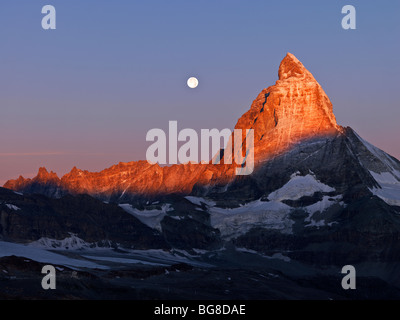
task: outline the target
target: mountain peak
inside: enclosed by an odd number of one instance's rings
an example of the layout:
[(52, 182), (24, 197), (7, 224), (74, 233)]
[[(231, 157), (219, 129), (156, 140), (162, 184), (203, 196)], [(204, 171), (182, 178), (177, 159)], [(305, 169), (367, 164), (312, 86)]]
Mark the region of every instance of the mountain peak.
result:
[(287, 54), (281, 62), (280, 65), (278, 73), (279, 79), (280, 80), (285, 80), (291, 78), (310, 78), (314, 79), (312, 75), (304, 66), (293, 54), (289, 53), (287, 53)]
[(48, 172), (48, 170), (44, 167), (40, 167), (37, 175), (34, 179), (35, 179), (35, 181), (43, 182), (47, 182), (51, 180), (59, 180), (57, 174), (52, 171)]
[(343, 130), (337, 125), (331, 102), (322, 88), (313, 76), (293, 54), (287, 53), (280, 64), (278, 73), (279, 79), (274, 85), (262, 90), (249, 109), (238, 121), (235, 128), (240, 129), (254, 129), (254, 144), (256, 161), (263, 161), (285, 151), (297, 143), (311, 138), (329, 135), (334, 135)]
[(49, 174), (46, 168), (44, 167), (40, 167), (38, 171), (38, 174), (36, 175), (41, 176), (47, 176)]

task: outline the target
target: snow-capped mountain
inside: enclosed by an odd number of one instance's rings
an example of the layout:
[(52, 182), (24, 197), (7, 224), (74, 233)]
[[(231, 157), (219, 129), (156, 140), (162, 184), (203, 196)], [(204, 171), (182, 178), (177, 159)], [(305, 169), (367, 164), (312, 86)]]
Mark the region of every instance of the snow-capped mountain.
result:
[[(54, 198), (59, 198), (67, 194), (88, 194), (100, 200), (118, 204), (123, 209), (154, 230), (162, 232), (171, 245), (185, 248), (195, 246), (202, 248), (214, 247), (220, 237), (224, 240), (243, 237), (254, 228), (263, 228), (291, 235), (296, 228), (292, 216), (294, 212), (304, 212), (303, 230), (337, 227), (345, 212), (359, 201), (376, 202), (394, 212), (400, 204), (400, 162), (364, 140), (350, 128), (343, 128), (336, 123), (331, 102), (321, 87), (312, 75), (294, 55), (288, 53), (279, 66), (277, 83), (261, 91), (248, 110), (237, 122), (235, 129), (254, 129), (255, 171), (250, 176), (234, 176), (233, 165), (189, 164), (163, 167), (143, 161), (118, 164), (102, 171), (93, 173), (75, 168), (60, 179), (56, 174), (41, 167), (37, 176), (32, 179), (19, 178), (7, 182), (3, 187), (27, 194), (39, 193)], [(201, 230), (207, 236), (199, 242), (190, 240), (194, 230)], [(9, 210), (13, 210), (14, 204), (9, 203)]]
[[(399, 296), (400, 246), (400, 162), (396, 159), (361, 138), (352, 128), (339, 126), (336, 122), (331, 102), (317, 81), (294, 55), (288, 53), (280, 65), (276, 84), (262, 90), (246, 113), (239, 118), (235, 129), (254, 129), (255, 171), (249, 176), (235, 176), (234, 165), (195, 164), (191, 163), (164, 167), (144, 161), (121, 163), (99, 172), (91, 172), (75, 169), (61, 178), (41, 167), (36, 178), (9, 180), (0, 191), (0, 245), (16, 252), (28, 251), (9, 242), (29, 244), (30, 248), (89, 250), (93, 248), (110, 247), (121, 250), (144, 249), (176, 250), (219, 265), (224, 276), (226, 265), (234, 265), (247, 274), (252, 271), (252, 265), (242, 259), (262, 259), (262, 265), (269, 261), (281, 271), (286, 270), (286, 275), (296, 277), (338, 268), (351, 263), (366, 271), (367, 277), (378, 277), (382, 288), (397, 286), (389, 296)], [(292, 285), (285, 279), (276, 287), (288, 286), (286, 296), (290, 295)], [(257, 281), (280, 275), (265, 271)], [(22, 260), (6, 258), (7, 264), (24, 264)], [(319, 285), (327, 280), (322, 276), (313, 286), (319, 293)], [(158, 269), (153, 272), (166, 274), (175, 269)], [(128, 259), (119, 257), (113, 260), (124, 261)], [(39, 260), (53, 255), (47, 253)], [(221, 282), (219, 274), (214, 282)], [(291, 267), (278, 263), (289, 263)]]
[[(105, 232), (94, 234), (89, 228), (77, 227), (78, 221), (90, 226), (89, 210), (75, 221), (71, 218), (62, 223), (72, 208), (66, 208), (60, 219), (50, 215), (38, 216), (33, 214), (26, 201), (31, 201), (29, 194), (42, 194), (52, 199), (44, 200), (51, 207), (65, 206), (66, 201), (86, 204), (93, 200), (77, 195), (88, 194), (100, 203), (90, 203), (104, 212), (116, 212), (135, 218), (124, 227), (141, 224), (144, 230), (152, 230), (163, 239), (151, 239), (148, 247), (159, 246), (182, 249), (216, 249), (229, 242), (245, 248), (269, 254), (284, 253), (289, 258), (314, 261), (318, 257), (324, 261), (342, 263), (350, 253), (351, 261), (386, 257), (391, 260), (399, 256), (400, 224), (400, 161), (362, 139), (353, 129), (338, 126), (330, 100), (312, 75), (294, 55), (288, 53), (280, 65), (276, 84), (262, 90), (246, 113), (238, 119), (235, 129), (254, 129), (255, 170), (250, 176), (235, 176), (234, 165), (188, 164), (163, 167), (145, 161), (122, 163), (96, 173), (75, 169), (61, 178), (41, 167), (37, 176), (32, 179), (19, 178), (7, 182), (4, 187), (23, 194), (3, 197), (0, 230), (3, 239), (34, 241), (44, 238), (60, 240), (72, 233), (84, 242), (115, 241), (118, 236)], [(26, 227), (29, 221), (40, 221), (35, 228)], [(123, 243), (135, 247), (136, 237)], [(101, 219), (109, 219), (110, 228), (114, 222), (109, 213)]]

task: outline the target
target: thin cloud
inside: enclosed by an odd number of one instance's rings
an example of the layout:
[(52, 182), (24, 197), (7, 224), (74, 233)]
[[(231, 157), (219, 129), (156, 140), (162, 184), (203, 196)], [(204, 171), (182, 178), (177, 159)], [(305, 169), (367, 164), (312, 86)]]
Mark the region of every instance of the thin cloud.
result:
[(72, 155), (93, 156), (98, 156), (105, 155), (105, 153), (89, 153), (69, 152), (61, 152), (57, 151), (55, 152), (27, 152), (7, 153), (0, 153), (0, 157), (15, 157), (36, 156), (53, 156), (68, 155)]
[(43, 156), (60, 155), (64, 155), (67, 153), (63, 152), (27, 152), (23, 153), (0, 153), (0, 157), (5, 157), (14, 156), (18, 157), (19, 156)]

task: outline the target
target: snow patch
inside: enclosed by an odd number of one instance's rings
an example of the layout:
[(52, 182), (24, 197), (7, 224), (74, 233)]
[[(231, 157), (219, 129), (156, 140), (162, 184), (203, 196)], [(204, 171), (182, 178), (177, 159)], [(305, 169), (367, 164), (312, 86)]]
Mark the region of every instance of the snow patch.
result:
[(275, 253), (274, 254), (270, 256), (261, 254), (258, 252), (254, 250), (246, 248), (240, 247), (236, 247), (235, 250), (241, 252), (247, 253), (256, 254), (265, 258), (270, 259), (278, 259), (282, 260), (286, 262), (290, 262), (291, 261), (290, 257), (286, 256), (283, 254), (279, 252)]
[(4, 204), (10, 209), (15, 211), (22, 210), (20, 208), (12, 204)]
[(308, 222), (310, 223), (304, 226), (307, 227), (317, 227), (317, 228), (325, 226), (332, 226), (335, 222), (326, 223), (324, 219), (318, 220), (318, 221), (312, 218), (314, 214), (318, 212), (322, 213), (330, 207), (335, 204), (339, 204), (344, 207), (346, 207), (345, 206), (344, 202), (340, 201), (343, 197), (342, 195), (332, 197), (330, 196), (324, 196), (322, 200), (318, 202), (308, 206), (304, 208), (309, 214), (309, 216), (303, 221)]
[(369, 189), (372, 193), (380, 198), (390, 205), (400, 206), (400, 181), (396, 178), (400, 177), (400, 172), (393, 169), (393, 172), (386, 172), (378, 173), (371, 171), (370, 172), (373, 177), (377, 182), (381, 188), (375, 188)]
[(249, 253), (254, 254), (259, 254), (258, 252), (252, 249), (250, 249), (243, 247), (236, 247), (235, 250), (241, 252)]
[(30, 246), (40, 248), (64, 250), (74, 250), (87, 249), (96, 247), (96, 244), (86, 242), (74, 234), (70, 233), (70, 237), (60, 240), (43, 237), (36, 241), (34, 241), (28, 244)]
[(157, 266), (169, 266), (169, 264), (158, 263), (141, 260), (131, 258), (111, 257), (87, 255), (82, 255), (82, 257), (99, 261), (104, 261), (116, 263), (138, 264), (152, 265)]
[(223, 208), (215, 207), (209, 208), (211, 219), (211, 224), (214, 228), (218, 228), (223, 236), (227, 239), (234, 238), (246, 233), (252, 228), (256, 227), (260, 227), (280, 230), (283, 233), (291, 233), (293, 222), (289, 217), (289, 213), (292, 209), (288, 205), (278, 202), (273, 201), (265, 202), (260, 200), (256, 200), (237, 208)]
[[(330, 196), (324, 196), (322, 200), (315, 203), (304, 208), (306, 211), (312, 215), (317, 212), (322, 212), (324, 211), (342, 199), (342, 195), (332, 197)], [(309, 218), (306, 218), (306, 222), (307, 220)], [(344, 203), (340, 203), (343, 204), (344, 206)]]
[(216, 205), (216, 203), (214, 201), (205, 199), (206, 198), (191, 196), (186, 196), (185, 198), (195, 205), (202, 206), (203, 203), (210, 207), (212, 207)]
[(163, 204), (161, 209), (141, 210), (135, 208), (130, 204), (120, 204), (118, 205), (128, 213), (133, 215), (143, 223), (152, 228), (161, 231), (161, 222), (164, 217), (168, 211), (172, 211), (173, 209), (170, 204)]
[(183, 220), (186, 218), (183, 216), (171, 216), (173, 215), (169, 216), (171, 218), (175, 220)]
[[(183, 250), (175, 249), (171, 251), (167, 251), (160, 249), (154, 249), (140, 250), (134, 249), (129, 251), (128, 249), (129, 255), (137, 259), (144, 260), (152, 262), (165, 264), (172, 265), (180, 262), (189, 264), (194, 266), (205, 267), (210, 267), (211, 265), (207, 263), (201, 261), (197, 261), (192, 258), (198, 257), (190, 254)], [(197, 250), (194, 247), (193, 250)]]
[(286, 262), (290, 262), (291, 261), (290, 257), (286, 256), (281, 253), (275, 253), (271, 256), (264, 256), (270, 259), (278, 259), (282, 260)]
[(269, 194), (268, 200), (272, 201), (293, 200), (297, 200), (304, 196), (311, 196), (317, 192), (332, 192), (336, 190), (329, 186), (324, 184), (317, 180), (314, 174), (308, 174), (305, 176), (300, 176), (298, 171), (297, 173), (292, 174), (291, 178), (284, 186), (277, 190)]
[(326, 226), (325, 220), (320, 220), (318, 221), (311, 219), (311, 222), (307, 225), (304, 226), (307, 227), (317, 227), (317, 228), (321, 227)]

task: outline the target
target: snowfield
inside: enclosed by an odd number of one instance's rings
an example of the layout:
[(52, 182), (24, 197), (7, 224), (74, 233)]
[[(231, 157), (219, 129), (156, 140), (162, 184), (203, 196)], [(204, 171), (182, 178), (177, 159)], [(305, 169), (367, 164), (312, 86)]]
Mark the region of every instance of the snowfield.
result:
[(63, 265), (69, 267), (73, 269), (78, 268), (93, 268), (108, 269), (108, 267), (100, 265), (90, 261), (71, 258), (64, 255), (48, 251), (45, 249), (32, 246), (28, 245), (12, 243), (8, 242), (0, 241), (0, 257), (15, 255), (16, 256), (23, 257), (39, 262), (52, 264)]
[[(281, 202), (283, 200), (297, 200), (304, 196), (311, 196), (318, 192), (328, 193), (336, 191), (335, 189), (319, 181), (312, 172), (302, 177), (299, 172), (293, 173), (290, 180), (282, 187), (269, 194), (268, 201), (261, 201), (261, 199), (250, 202), (238, 208), (224, 208), (216, 207), (214, 202), (200, 198), (190, 197), (189, 200), (196, 204), (206, 203), (211, 216), (211, 224), (214, 228), (218, 228), (225, 239), (230, 239), (235, 238), (246, 233), (253, 227), (259, 227), (278, 230), (283, 233), (291, 234), (294, 221), (290, 219), (289, 215), (293, 208)], [(312, 219), (313, 213), (322, 212), (337, 203), (344, 205), (341, 201), (342, 196), (324, 196), (322, 200), (315, 203), (304, 208), (310, 215), (306, 219), (309, 227), (313, 226), (318, 227), (328, 225), (322, 220), (317, 222)]]
[(246, 233), (253, 227), (262, 227), (266, 228), (277, 229), (284, 233), (292, 233), (292, 226), (294, 222), (288, 216), (291, 210), (289, 206), (280, 202), (272, 201), (265, 201), (257, 200), (236, 208), (228, 208), (210, 207), (209, 210), (211, 217), (211, 224), (214, 228), (218, 228), (224, 238), (229, 239), (234, 238)]
[[(95, 247), (91, 244), (86, 242), (72, 233), (70, 237), (60, 240), (45, 238), (26, 244), (20, 244), (0, 241), (0, 257), (11, 256), (13, 255), (30, 259), (39, 262), (51, 264), (62, 265), (73, 269), (90, 268), (109, 269), (113, 267), (128, 264), (137, 264), (157, 266), (170, 266), (177, 263), (186, 263), (194, 266), (205, 267), (210, 267), (211, 265), (197, 259), (200, 255), (196, 256), (190, 255), (186, 251), (180, 250), (165, 251), (161, 249), (136, 250), (130, 250), (126, 249), (124, 253), (115, 252), (112, 248), (100, 247)], [(74, 258), (69, 257), (72, 254)]]
[(272, 201), (293, 200), (297, 200), (304, 196), (311, 196), (317, 192), (334, 192), (335, 189), (318, 181), (314, 175), (310, 173), (305, 176), (300, 176), (298, 171), (297, 173), (292, 174), (291, 178), (284, 186), (277, 190), (273, 192), (268, 196), (268, 200)]

